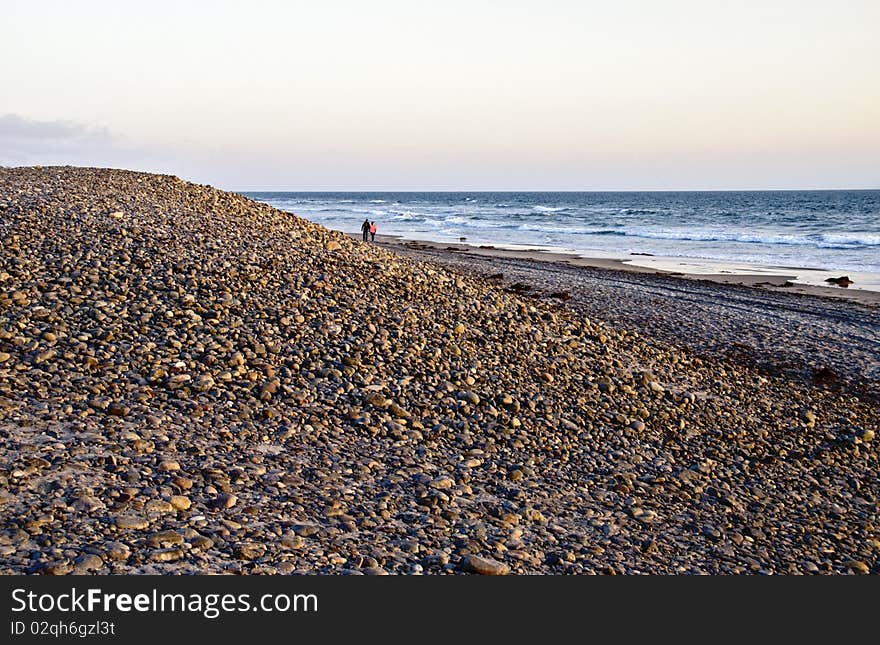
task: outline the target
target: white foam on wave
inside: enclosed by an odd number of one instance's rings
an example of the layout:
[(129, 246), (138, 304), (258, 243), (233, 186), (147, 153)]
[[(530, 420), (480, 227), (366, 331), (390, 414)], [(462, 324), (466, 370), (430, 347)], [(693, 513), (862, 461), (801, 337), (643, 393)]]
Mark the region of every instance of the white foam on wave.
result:
[(504, 228), (508, 226), (505, 222), (495, 222), (484, 220), (474, 220), (466, 217), (458, 216), (445, 217), (440, 224), (444, 224), (469, 228), (478, 228), (493, 229)]
[(602, 235), (615, 234), (622, 235), (625, 233), (603, 228), (582, 229), (571, 227), (562, 227), (528, 223), (517, 225), (517, 229), (522, 231), (544, 233), (555, 234), (578, 235)]
[(750, 244), (799, 246), (811, 246), (816, 248), (839, 249), (852, 249), (860, 247), (880, 245), (880, 234), (864, 233), (841, 233), (795, 235), (769, 232), (719, 231), (632, 228), (619, 231), (615, 233), (632, 237), (677, 241), (745, 243)]
[(421, 215), (411, 211), (402, 211), (404, 212), (393, 213), (392, 219), (396, 221), (410, 221), (423, 219)]
[(539, 205), (535, 205), (531, 207), (535, 211), (543, 213), (553, 213), (562, 212), (568, 210), (568, 207), (551, 207)]
[(832, 233), (822, 234), (821, 238), (823, 242), (829, 244), (868, 246), (880, 246), (880, 233), (855, 232), (853, 233)]

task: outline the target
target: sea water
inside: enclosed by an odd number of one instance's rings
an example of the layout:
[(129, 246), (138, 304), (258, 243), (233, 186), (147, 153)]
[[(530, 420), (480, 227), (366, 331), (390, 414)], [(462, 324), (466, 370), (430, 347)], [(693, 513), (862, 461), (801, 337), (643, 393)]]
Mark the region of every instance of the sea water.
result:
[(880, 274), (880, 190), (833, 191), (663, 192), (423, 192), (358, 193), (258, 192), (244, 194), (337, 230), (358, 234), (364, 217), (377, 222), (379, 233), (410, 239), (511, 248), (529, 248), (593, 257), (613, 257), (648, 265), (677, 258), (696, 272), (715, 272), (720, 267), (733, 267), (734, 272), (767, 272), (781, 268), (811, 276), (805, 269), (837, 273)]

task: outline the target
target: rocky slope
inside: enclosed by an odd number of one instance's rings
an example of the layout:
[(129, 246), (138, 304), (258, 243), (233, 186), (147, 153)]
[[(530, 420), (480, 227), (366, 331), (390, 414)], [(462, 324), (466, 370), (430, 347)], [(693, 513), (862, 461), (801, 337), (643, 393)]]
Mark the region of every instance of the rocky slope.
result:
[(0, 169), (0, 570), (18, 573), (322, 572), (373, 573), (516, 572), (603, 573), (876, 572), (878, 568), (877, 407), (873, 402), (765, 377), (723, 361), (703, 360), (656, 340), (579, 317), (570, 309), (499, 290), (494, 284), (367, 245), (239, 196), (167, 176), (69, 167)]

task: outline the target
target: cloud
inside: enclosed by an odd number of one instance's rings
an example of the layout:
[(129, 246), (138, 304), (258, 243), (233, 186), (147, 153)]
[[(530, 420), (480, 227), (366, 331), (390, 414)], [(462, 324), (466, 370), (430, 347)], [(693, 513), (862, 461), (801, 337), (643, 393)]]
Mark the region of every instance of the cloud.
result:
[(33, 120), (14, 114), (0, 115), (0, 141), (36, 141), (109, 143), (114, 138), (106, 128), (94, 128), (77, 122), (65, 120), (43, 121)]
[(67, 119), (49, 120), (32, 119), (16, 114), (0, 114), (0, 166), (48, 166), (63, 165), (122, 168), (133, 170), (174, 174), (188, 177), (186, 170), (195, 168), (199, 177), (207, 176), (200, 168), (199, 162), (204, 162), (203, 155), (193, 155), (191, 150), (167, 144), (163, 145), (143, 141), (109, 129)]
[(83, 157), (89, 157), (109, 152), (117, 142), (116, 137), (107, 129), (68, 120), (52, 120), (44, 121), (31, 119), (15, 114), (0, 115), (0, 163), (43, 163), (54, 160), (65, 162)]

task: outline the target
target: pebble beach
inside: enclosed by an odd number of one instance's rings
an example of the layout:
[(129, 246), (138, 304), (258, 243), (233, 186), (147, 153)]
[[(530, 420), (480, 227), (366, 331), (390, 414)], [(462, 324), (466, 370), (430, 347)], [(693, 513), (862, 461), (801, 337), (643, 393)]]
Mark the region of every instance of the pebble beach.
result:
[[(73, 167), (0, 168), (0, 572), (14, 574), (663, 574), (880, 574), (880, 497), (878, 490), (877, 307), (782, 293), (819, 318), (798, 338), (756, 342), (747, 335), (749, 313), (727, 325), (710, 303), (749, 287), (714, 285), (705, 307), (676, 295), (673, 281), (658, 296), (649, 275), (584, 297), (586, 273), (548, 272), (538, 266), (366, 243), (238, 195), (165, 175)], [(813, 334), (823, 320), (852, 332), (849, 360), (837, 334)], [(778, 303), (770, 302), (754, 315), (769, 322)], [(739, 334), (748, 359), (729, 351)]]

